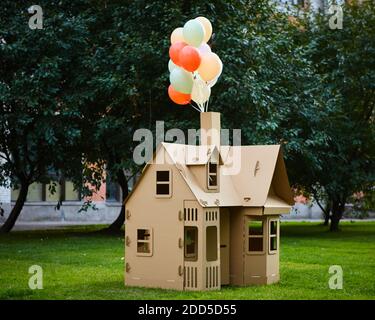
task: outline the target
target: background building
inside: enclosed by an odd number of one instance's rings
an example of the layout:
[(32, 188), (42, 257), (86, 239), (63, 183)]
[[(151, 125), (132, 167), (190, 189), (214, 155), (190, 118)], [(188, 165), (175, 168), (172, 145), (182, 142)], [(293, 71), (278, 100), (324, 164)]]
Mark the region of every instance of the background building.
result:
[[(38, 183), (34, 183), (30, 186), (24, 207), (17, 221), (88, 221), (102, 223), (110, 223), (114, 221), (120, 213), (122, 197), (122, 193), (118, 184), (111, 181), (110, 176), (106, 175), (106, 180), (101, 187), (92, 197), (93, 208), (90, 208), (86, 211), (80, 211), (84, 202), (79, 193), (74, 187), (71, 181), (65, 180), (56, 185), (56, 192), (52, 194), (50, 190), (50, 184)], [(0, 187), (0, 206), (3, 210), (0, 216), (0, 224), (4, 222), (8, 215), (18, 196), (18, 190)], [(129, 186), (131, 189), (135, 179), (130, 179)], [(57, 207), (59, 200), (61, 200), (62, 206)]]

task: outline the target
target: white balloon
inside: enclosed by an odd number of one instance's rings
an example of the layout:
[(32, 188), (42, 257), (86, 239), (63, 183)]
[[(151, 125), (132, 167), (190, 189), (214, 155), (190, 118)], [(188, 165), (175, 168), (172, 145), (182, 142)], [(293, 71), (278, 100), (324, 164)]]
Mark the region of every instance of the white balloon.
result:
[(204, 55), (211, 52), (211, 50), (210, 46), (206, 43), (202, 43), (200, 47), (198, 49), (201, 55)]
[(206, 102), (207, 102), (210, 96), (211, 92), (211, 90), (207, 83), (203, 80), (197, 75), (193, 81), (193, 86), (191, 96), (192, 100), (198, 104), (198, 105), (202, 105)]
[(218, 77), (216, 77), (216, 78), (208, 82), (207, 85), (211, 88), (217, 83), (218, 79)]
[(170, 59), (168, 63), (168, 66), (169, 72), (173, 72), (171, 71), (177, 67), (173, 62), (171, 59)]

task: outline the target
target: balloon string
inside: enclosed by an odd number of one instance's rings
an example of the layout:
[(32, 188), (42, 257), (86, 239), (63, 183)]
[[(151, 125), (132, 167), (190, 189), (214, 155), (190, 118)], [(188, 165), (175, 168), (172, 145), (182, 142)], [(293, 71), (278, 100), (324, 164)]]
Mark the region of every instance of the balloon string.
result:
[(201, 112), (204, 112), (204, 107), (200, 102), (199, 106), (201, 110)]
[[(202, 108), (200, 104), (198, 103), (196, 103), (198, 107), (198, 108), (194, 106), (192, 105), (194, 104), (190, 104), (193, 108), (199, 112), (202, 112)], [(196, 82), (197, 80), (197, 72), (192, 72), (193, 77), (193, 81)]]
[(190, 103), (191, 108), (192, 107), (199, 112), (201, 112), (203, 111), (197, 108), (192, 104)]
[[(203, 89), (201, 85), (201, 82), (198, 86), (199, 91), (200, 95), (201, 98), (203, 95)], [(203, 113), (205, 110), (204, 103), (202, 103), (204, 104), (200, 103), (200, 107)]]
[[(200, 97), (202, 95), (201, 92), (202, 94), (201, 88), (198, 81), (197, 77), (194, 78), (195, 86), (199, 87), (198, 88)], [(204, 110), (202, 104), (200, 102), (196, 102), (197, 105), (200, 110), (200, 112), (203, 112)]]

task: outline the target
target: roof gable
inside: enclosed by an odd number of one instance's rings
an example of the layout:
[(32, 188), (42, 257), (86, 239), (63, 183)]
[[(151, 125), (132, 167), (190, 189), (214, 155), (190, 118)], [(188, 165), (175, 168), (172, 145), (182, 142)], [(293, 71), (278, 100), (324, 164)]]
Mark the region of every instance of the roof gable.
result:
[(212, 157), (218, 158), (219, 163), (223, 165), (223, 160), (220, 153), (215, 145), (188, 145), (172, 143), (161, 143), (166, 150), (172, 159), (177, 163), (183, 163), (187, 165), (204, 165), (208, 163)]
[(264, 206), (271, 184), (280, 148), (280, 145), (270, 145), (266, 146), (235, 146), (231, 147), (226, 160), (227, 165), (231, 162), (237, 167), (238, 173), (232, 176), (235, 187), (242, 201), (242, 206)]
[(268, 195), (268, 198), (277, 196), (279, 200), (284, 201), (284, 206), (290, 206), (294, 204), (294, 201), (292, 191), (290, 187), (289, 181), (281, 148), (278, 154), (277, 161)]
[[(179, 145), (167, 143), (162, 143), (168, 153), (171, 157), (180, 173), (198, 201), (204, 207), (231, 206), (241, 206), (241, 201), (237, 194), (230, 176), (223, 176), (220, 172), (220, 187), (218, 192), (205, 192), (200, 186), (195, 176), (189, 168), (190, 163), (186, 161), (187, 158), (186, 153), (191, 151), (195, 152), (194, 147), (205, 151), (209, 149), (213, 151), (205, 157), (203, 152), (199, 151), (199, 154), (202, 154), (201, 164), (206, 164), (214, 153), (216, 152), (220, 154), (215, 146), (199, 146)], [(219, 162), (224, 163), (220, 155)]]
[[(219, 152), (215, 146), (194, 146), (171, 143), (161, 143), (157, 148), (151, 161), (147, 163), (142, 172), (142, 175), (125, 201), (127, 201), (134, 192), (148, 167), (154, 163), (164, 160), (175, 165), (186, 183), (196, 198), (203, 207), (229, 206), (262, 207), (266, 205), (273, 205), (282, 203), (286, 206), (293, 204), (293, 199), (280, 146), (278, 145), (256, 146), (222, 146)], [(196, 178), (189, 168), (190, 165), (206, 164), (210, 159), (215, 150), (219, 154), (221, 166), (220, 173), (220, 187), (218, 192), (207, 192), (201, 188)], [(192, 156), (198, 152), (198, 157), (195, 161)]]

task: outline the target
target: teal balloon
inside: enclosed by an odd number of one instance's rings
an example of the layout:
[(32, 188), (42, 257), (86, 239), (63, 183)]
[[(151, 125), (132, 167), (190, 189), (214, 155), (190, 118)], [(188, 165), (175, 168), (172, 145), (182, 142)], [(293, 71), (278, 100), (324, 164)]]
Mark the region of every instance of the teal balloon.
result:
[(168, 63), (168, 68), (170, 73), (171, 72), (177, 67), (173, 62), (171, 59), (170, 59)]
[(195, 47), (199, 47), (202, 43), (204, 39), (205, 35), (205, 30), (203, 26), (199, 21), (194, 19), (195, 20), (190, 20), (186, 23), (185, 24), (183, 28), (183, 35), (186, 42), (190, 45)]
[(193, 82), (192, 74), (186, 71), (179, 67), (175, 67), (170, 74), (170, 82), (173, 88), (177, 91), (182, 93), (189, 94), (192, 92)]

